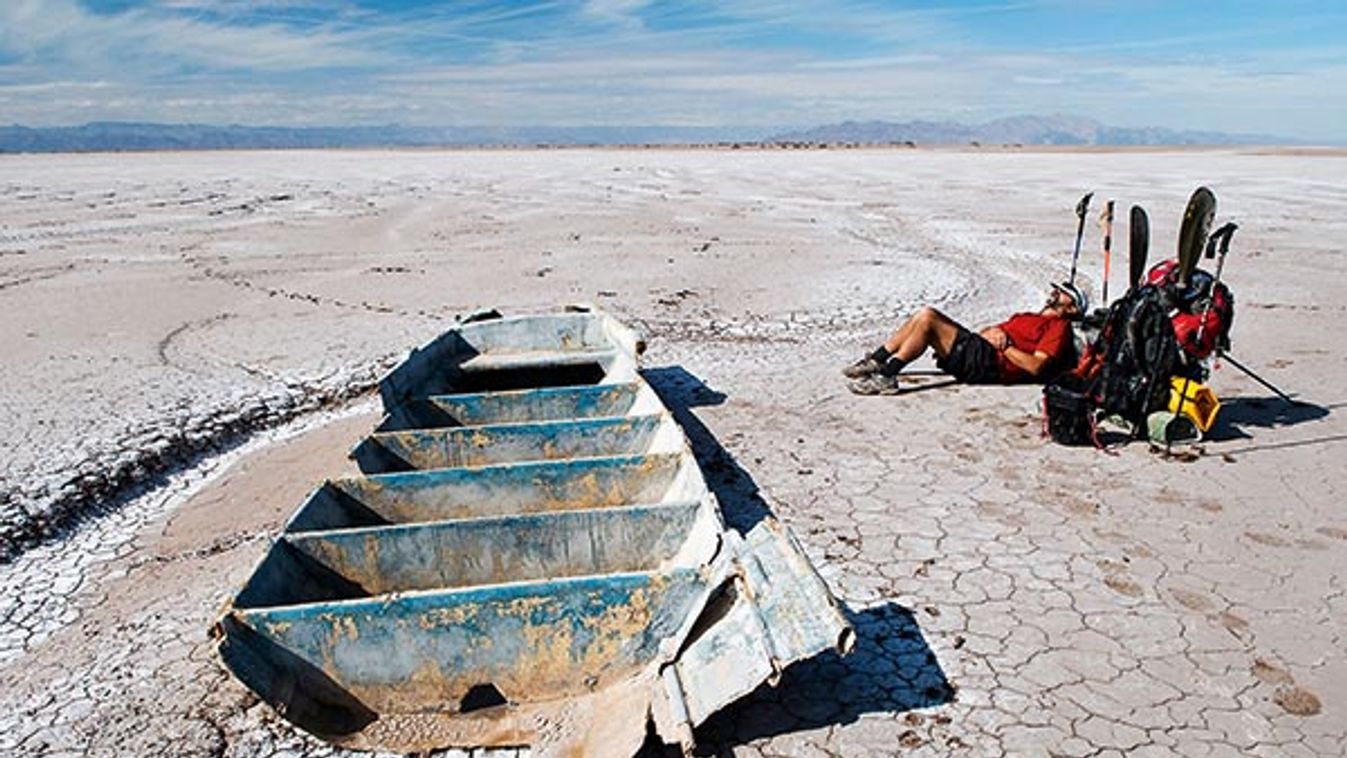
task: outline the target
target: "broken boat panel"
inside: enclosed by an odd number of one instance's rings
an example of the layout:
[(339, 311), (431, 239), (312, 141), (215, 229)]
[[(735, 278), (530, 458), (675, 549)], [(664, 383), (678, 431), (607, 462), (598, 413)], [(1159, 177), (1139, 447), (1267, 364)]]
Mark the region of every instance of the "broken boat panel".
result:
[(784, 666), (827, 649), (850, 650), (853, 634), (835, 601), (788, 530), (769, 517), (743, 535), (726, 527), (680, 427), (636, 370), (640, 344), (634, 333), (602, 312), (470, 320), (415, 351), (380, 383), (386, 419), (351, 452), (362, 474), (325, 481), (304, 501), (215, 626), (222, 658), (233, 673), (288, 720), (337, 745), (408, 752), (447, 747), (530, 746), (534, 755), (631, 755), (645, 740), (649, 723), (665, 740), (692, 745), (692, 729), (722, 707), (777, 677)]

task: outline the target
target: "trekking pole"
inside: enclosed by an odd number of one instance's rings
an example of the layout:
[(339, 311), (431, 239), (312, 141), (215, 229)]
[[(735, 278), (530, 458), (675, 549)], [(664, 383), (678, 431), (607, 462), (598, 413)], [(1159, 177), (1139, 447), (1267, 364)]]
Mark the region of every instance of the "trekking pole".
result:
[(1298, 402), (1281, 390), (1235, 359), (1230, 353), (1223, 351), (1218, 351), (1218, 356), (1232, 365), (1271, 391), (1287, 403), (1293, 405), (1299, 404)]
[[(1197, 347), (1201, 347), (1209, 316), (1215, 300), (1215, 291), (1220, 282), (1224, 263), (1233, 234), (1238, 227), (1230, 221), (1210, 236), (1207, 243), (1206, 257), (1216, 257), (1216, 248), (1219, 240), (1219, 258), (1217, 259), (1216, 272), (1210, 285), (1206, 304), (1199, 322), (1195, 340)], [(1182, 417), (1192, 380), (1192, 372), (1187, 372), (1185, 377), (1175, 415), (1165, 426), (1166, 455), (1169, 455), (1172, 444), (1173, 436), (1171, 427)]]
[(1089, 192), (1084, 195), (1078, 203), (1075, 209), (1075, 212), (1078, 218), (1078, 229), (1076, 235), (1069, 281), (1070, 285), (1074, 285), (1077, 272), (1077, 263), (1080, 251), (1086, 215), (1093, 192)]
[(1103, 245), (1104, 263), (1102, 289), (1102, 304), (1106, 309), (1109, 303), (1108, 297), (1113, 223), (1115, 202), (1111, 198), (1107, 203), (1101, 217), (1104, 232)]

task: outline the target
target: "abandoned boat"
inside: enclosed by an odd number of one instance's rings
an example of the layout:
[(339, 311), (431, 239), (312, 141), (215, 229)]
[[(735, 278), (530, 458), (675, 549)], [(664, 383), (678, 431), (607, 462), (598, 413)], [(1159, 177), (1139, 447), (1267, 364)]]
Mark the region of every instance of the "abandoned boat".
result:
[(380, 382), (384, 422), (351, 452), (362, 474), (325, 481), (308, 496), (214, 626), (223, 662), (239, 679), (292, 723), (337, 745), (406, 752), (445, 747), (530, 746), (534, 755), (632, 755), (652, 731), (668, 742), (692, 746), (692, 729), (720, 708), (776, 678), (785, 665), (832, 648), (847, 653), (855, 636), (836, 602), (788, 530), (768, 516), (743, 533), (727, 528), (680, 425), (638, 370), (639, 341), (633, 332), (599, 310), (570, 309), (546, 315), (472, 318), (417, 350)]

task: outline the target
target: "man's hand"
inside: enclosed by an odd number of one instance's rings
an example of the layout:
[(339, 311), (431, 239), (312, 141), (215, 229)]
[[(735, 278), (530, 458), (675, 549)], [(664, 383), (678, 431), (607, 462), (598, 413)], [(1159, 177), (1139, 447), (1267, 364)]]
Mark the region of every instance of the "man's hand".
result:
[(1003, 351), (1010, 346), (1009, 338), (1003, 330), (997, 326), (991, 326), (981, 331), (980, 336), (985, 339), (998, 351)]

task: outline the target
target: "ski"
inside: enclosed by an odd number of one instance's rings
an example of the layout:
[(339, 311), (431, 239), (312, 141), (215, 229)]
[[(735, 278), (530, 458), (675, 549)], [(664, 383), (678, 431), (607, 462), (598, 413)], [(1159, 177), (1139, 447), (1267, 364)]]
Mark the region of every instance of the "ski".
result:
[(1129, 286), (1133, 290), (1139, 287), (1144, 274), (1147, 261), (1149, 245), (1149, 221), (1145, 210), (1137, 205), (1132, 205), (1130, 213), (1129, 244)]
[(1199, 187), (1191, 196), (1185, 211), (1180, 231), (1177, 254), (1179, 265), (1179, 283), (1186, 288), (1191, 284), (1191, 276), (1204, 250), (1216, 210), (1216, 197), (1207, 187)]
[(1105, 207), (1101, 215), (1101, 221), (1103, 228), (1103, 254), (1104, 258), (1101, 300), (1103, 306), (1107, 308), (1109, 304), (1108, 293), (1110, 273), (1112, 239), (1115, 201), (1111, 199), (1106, 202)]
[(1085, 194), (1077, 204), (1075, 210), (1078, 220), (1078, 227), (1076, 235), (1069, 280), (1070, 285), (1075, 285), (1078, 261), (1086, 216), (1093, 191)]

